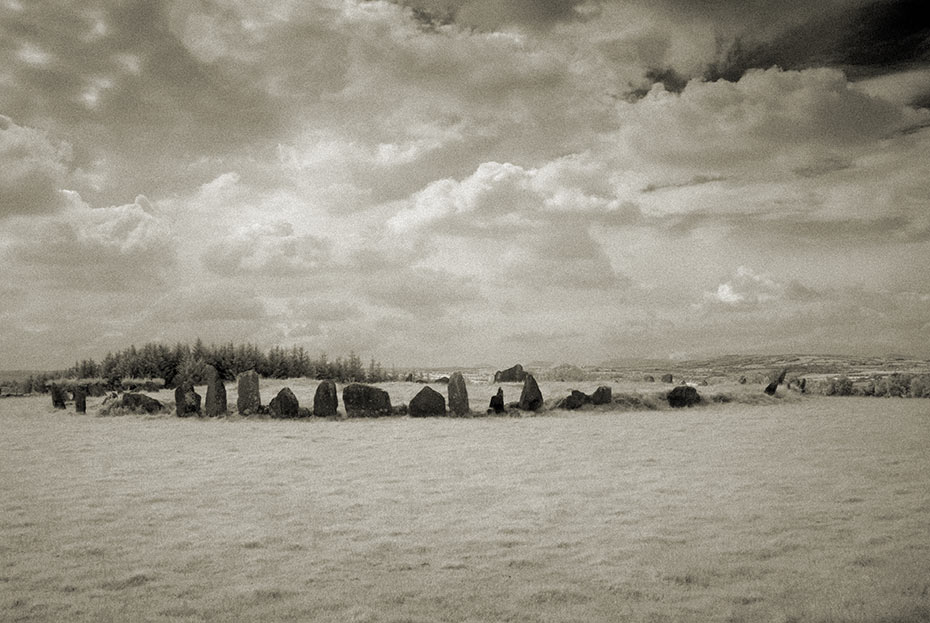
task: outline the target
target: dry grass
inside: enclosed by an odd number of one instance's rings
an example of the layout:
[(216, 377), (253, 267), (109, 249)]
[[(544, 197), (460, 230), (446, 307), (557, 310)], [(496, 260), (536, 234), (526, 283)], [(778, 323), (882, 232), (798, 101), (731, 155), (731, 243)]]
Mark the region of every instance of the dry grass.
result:
[[(930, 621), (930, 419), (925, 401), (814, 397), (767, 406), (717, 405), (680, 411), (557, 413), (538, 418), (408, 419), (329, 421), (182, 420), (170, 417), (96, 418), (94, 398), (85, 417), (53, 411), (47, 397), (0, 400), (0, 620), (7, 621), (624, 621)], [(310, 402), (313, 386), (292, 386), (302, 402)], [(391, 391), (396, 403), (409, 398), (419, 387)], [(261, 388), (266, 403), (280, 385)], [(472, 406), (487, 405), (475, 387)]]

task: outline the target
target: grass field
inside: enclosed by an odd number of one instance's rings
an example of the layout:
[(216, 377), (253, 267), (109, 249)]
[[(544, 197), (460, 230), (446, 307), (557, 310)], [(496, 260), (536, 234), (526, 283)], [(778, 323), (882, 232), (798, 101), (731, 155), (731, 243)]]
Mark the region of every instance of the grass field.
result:
[[(0, 621), (625, 621), (930, 621), (930, 403), (923, 400), (809, 397), (756, 406), (726, 404), (677, 411), (552, 413), (534, 418), (323, 420), (178, 419), (170, 416), (94, 417), (100, 398), (89, 401), (89, 415), (53, 412), (48, 396), (0, 399)], [(393, 388), (394, 402), (406, 401), (419, 388)], [(472, 393), (474, 408), (487, 406), (483, 388)], [(294, 389), (308, 405), (312, 387)], [(280, 385), (261, 388), (266, 403)], [(510, 386), (506, 400), (516, 400), (520, 389)]]

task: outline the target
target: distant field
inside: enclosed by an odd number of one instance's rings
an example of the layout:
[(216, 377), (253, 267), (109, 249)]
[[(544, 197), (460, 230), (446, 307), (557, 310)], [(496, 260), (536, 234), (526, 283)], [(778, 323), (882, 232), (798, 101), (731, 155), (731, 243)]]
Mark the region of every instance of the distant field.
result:
[[(353, 622), (512, 621), (930, 621), (930, 414), (925, 400), (794, 397), (763, 406), (717, 405), (679, 411), (556, 413), (531, 418), (324, 420), (182, 420), (172, 417), (94, 417), (100, 399), (91, 399), (87, 416), (53, 411), (48, 396), (0, 399), (0, 621), (312, 621)], [(483, 409), (496, 386), (470, 386), (474, 408)], [(395, 403), (408, 401), (418, 387), (400, 383), (390, 389)], [(312, 399), (312, 383), (291, 385), (304, 405)], [(262, 385), (265, 403), (283, 383)], [(519, 386), (505, 386), (506, 400), (517, 400)], [(547, 398), (564, 387), (546, 385)]]

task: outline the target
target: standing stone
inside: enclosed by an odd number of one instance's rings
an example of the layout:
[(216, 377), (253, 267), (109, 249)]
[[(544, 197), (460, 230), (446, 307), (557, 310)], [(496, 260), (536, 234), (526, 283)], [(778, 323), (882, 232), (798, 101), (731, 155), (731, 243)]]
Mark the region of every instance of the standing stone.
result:
[(465, 415), (469, 412), (469, 403), (467, 390), (464, 377), (460, 372), (455, 372), (450, 376), (448, 387), (448, 399), (449, 409), (452, 414), (460, 416)]
[(664, 374), (666, 375), (662, 375), (661, 380), (662, 382), (667, 383), (672, 383), (674, 382), (672, 374)]
[(318, 386), (315, 393), (313, 407), (313, 415), (317, 417), (336, 417), (338, 404), (337, 390), (335, 382), (331, 380), (322, 380)]
[(66, 409), (66, 395), (64, 390), (59, 384), (53, 384), (49, 387), (50, 391), (53, 407), (57, 409)]
[(522, 410), (535, 411), (540, 409), (543, 405), (543, 397), (537, 383), (531, 374), (527, 374), (524, 383), (519, 402), (519, 408)]
[(372, 417), (387, 416), (393, 414), (388, 393), (380, 388), (364, 384), (354, 383), (345, 387), (343, 391), (343, 402), (348, 417)]
[(298, 399), (288, 387), (284, 387), (279, 392), (269, 403), (268, 407), (272, 417), (288, 419), (298, 417), (299, 407)]
[(237, 387), (237, 408), (240, 415), (246, 415), (259, 414), (261, 410), (261, 402), (259, 388), (259, 378), (255, 370), (250, 370), (239, 375)]
[(420, 390), (411, 400), (408, 407), (408, 413), (412, 417), (444, 416), (446, 413), (446, 407), (445, 398), (438, 392), (427, 386)]
[(201, 396), (195, 392), (193, 386), (189, 383), (181, 383), (175, 390), (175, 397), (177, 416), (180, 417), (201, 416)]
[(499, 413), (503, 413), (505, 410), (503, 394), (503, 390), (499, 387), (496, 395), (491, 397), (488, 412)]
[(591, 400), (592, 404), (597, 405), (610, 404), (612, 400), (612, 389), (608, 386), (599, 386), (591, 396)]
[(82, 386), (75, 386), (73, 393), (75, 405), (75, 413), (86, 413), (86, 402), (87, 390)]
[(226, 392), (223, 380), (216, 369), (211, 365), (205, 366), (204, 377), (207, 385), (204, 410), (207, 417), (211, 417), (226, 416), (228, 408)]

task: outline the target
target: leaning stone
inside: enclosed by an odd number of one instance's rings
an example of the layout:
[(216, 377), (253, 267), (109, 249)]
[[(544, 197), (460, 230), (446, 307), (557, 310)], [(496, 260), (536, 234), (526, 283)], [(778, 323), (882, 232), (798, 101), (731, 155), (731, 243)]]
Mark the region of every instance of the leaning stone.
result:
[(667, 397), (670, 406), (675, 408), (686, 407), (690, 407), (700, 403), (701, 399), (696, 389), (686, 385), (676, 387), (670, 391)]
[(63, 388), (57, 384), (52, 384), (49, 389), (50, 391), (53, 407), (57, 409), (66, 409), (66, 394)]
[(315, 393), (313, 407), (313, 415), (319, 417), (336, 417), (337, 413), (338, 401), (336, 385), (332, 380), (322, 380), (318, 386)]
[(261, 402), (259, 388), (259, 378), (255, 370), (250, 370), (238, 376), (237, 397), (237, 408), (240, 415), (260, 414), (261, 410)]
[(201, 396), (195, 392), (193, 386), (187, 382), (178, 386), (175, 390), (175, 398), (177, 417), (201, 416)]
[(527, 374), (525, 379), (523, 388), (519, 402), (519, 407), (521, 410), (536, 411), (543, 407), (543, 397), (537, 383), (531, 374)]
[(464, 377), (460, 372), (454, 372), (450, 377), (447, 389), (448, 393), (448, 402), (450, 413), (460, 416), (469, 413), (469, 403), (467, 390)]
[(82, 386), (74, 386), (73, 393), (76, 413), (86, 413), (86, 404), (87, 390)]
[(502, 388), (498, 388), (497, 394), (491, 397), (489, 406), (488, 413), (503, 413), (505, 410), (503, 392)]
[(348, 417), (375, 417), (391, 415), (392, 411), (389, 396), (387, 392), (379, 388), (364, 384), (354, 383), (345, 387), (343, 391), (343, 402)]
[(444, 416), (446, 413), (446, 407), (445, 398), (438, 392), (427, 386), (421, 389), (411, 400), (408, 406), (408, 413), (412, 417)]
[(610, 404), (612, 400), (612, 389), (608, 386), (599, 386), (593, 393), (591, 396), (591, 404), (597, 405)]
[(215, 367), (211, 365), (205, 366), (204, 376), (207, 386), (205, 400), (204, 412), (207, 417), (216, 417), (226, 415), (228, 410), (226, 391), (223, 381)]
[(299, 402), (290, 388), (284, 387), (279, 392), (269, 403), (268, 407), (271, 417), (275, 418), (290, 419), (298, 417), (299, 406)]
[(764, 391), (767, 395), (774, 396), (777, 390), (778, 383), (774, 381), (767, 385)]

